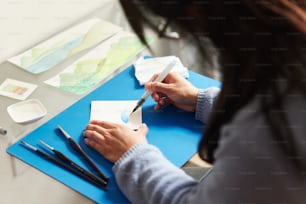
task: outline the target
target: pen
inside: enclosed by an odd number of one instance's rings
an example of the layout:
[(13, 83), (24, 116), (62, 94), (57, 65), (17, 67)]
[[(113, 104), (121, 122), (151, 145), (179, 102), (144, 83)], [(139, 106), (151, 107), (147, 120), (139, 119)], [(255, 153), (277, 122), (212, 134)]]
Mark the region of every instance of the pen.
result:
[(72, 147), (75, 150), (81, 154), (97, 172), (101, 177), (102, 178), (106, 181), (108, 181), (108, 179), (105, 175), (90, 158), (81, 147), (78, 143), (74, 141), (70, 135), (59, 125), (57, 127), (66, 138), (69, 142), (69, 143)]
[(22, 144), (26, 147), (30, 149), (40, 156), (47, 160), (52, 162), (75, 174), (92, 183), (99, 187), (103, 188), (101, 189), (106, 189), (106, 186), (103, 184), (97, 182), (91, 178), (71, 167), (65, 163), (61, 161), (56, 159), (50, 155), (49, 155), (45, 153), (33, 146), (23, 141), (21, 141), (21, 145)]
[[(154, 81), (155, 82), (161, 82), (168, 74), (174, 66), (176, 64), (175, 60), (172, 60), (167, 66), (159, 75)], [(135, 112), (146, 100), (152, 93), (152, 91), (150, 91), (146, 90), (144, 94), (142, 95), (140, 99), (137, 103), (135, 107), (131, 113), (131, 114)]]
[(107, 182), (103, 180), (95, 175), (89, 172), (82, 167), (77, 164), (74, 162), (67, 156), (61, 152), (57, 150), (53, 147), (44, 142), (45, 141), (40, 140), (41, 145), (42, 144), (53, 152), (54, 152), (55, 156), (62, 160), (62, 161), (66, 162), (75, 168), (82, 173), (94, 180), (98, 183), (101, 183), (103, 185), (107, 185)]
[(7, 134), (7, 130), (0, 126), (0, 134), (5, 135)]

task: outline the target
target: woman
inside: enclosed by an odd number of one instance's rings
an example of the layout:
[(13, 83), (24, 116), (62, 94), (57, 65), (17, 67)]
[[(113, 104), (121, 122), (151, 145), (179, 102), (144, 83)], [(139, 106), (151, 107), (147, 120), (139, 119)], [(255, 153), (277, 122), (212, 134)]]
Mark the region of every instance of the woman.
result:
[[(206, 128), (199, 146), (199, 153), (202, 158), (213, 163), (213, 169), (201, 182), (195, 181), (165, 159), (158, 149), (147, 143), (145, 136), (149, 129), (143, 124), (138, 131), (131, 131), (125, 126), (102, 121), (91, 121), (84, 132), (85, 142), (115, 164), (113, 168), (119, 187), (131, 202), (138, 203), (304, 203), (306, 199), (306, 140), (305, 132), (306, 110), (306, 54), (306, 1), (273, 0), (259, 1), (247, 0), (227, 1), (215, 0), (207, 1), (193, 0), (167, 1), (152, 0), (141, 3), (121, 0), (123, 7), (134, 29), (143, 40), (142, 24), (146, 24), (154, 28), (146, 17), (147, 9), (166, 18), (199, 41), (203, 35), (208, 36), (220, 51), (222, 70), (222, 88), (219, 94), (215, 89), (200, 90), (196, 88), (187, 81), (174, 74), (169, 74), (162, 83), (149, 82), (145, 88), (153, 91), (152, 97), (157, 102), (156, 110), (169, 102), (182, 109), (195, 112), (195, 116), (203, 122), (208, 119)], [(203, 45), (199, 44), (200, 50), (205, 50)]]

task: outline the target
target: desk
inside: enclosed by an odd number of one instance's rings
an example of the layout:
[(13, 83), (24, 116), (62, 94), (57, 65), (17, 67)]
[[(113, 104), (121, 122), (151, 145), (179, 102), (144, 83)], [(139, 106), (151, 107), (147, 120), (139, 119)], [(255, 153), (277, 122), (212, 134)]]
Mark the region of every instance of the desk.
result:
[[(77, 55), (66, 62), (44, 73), (37, 75), (31, 74), (7, 62), (0, 63), (0, 82), (7, 78), (11, 78), (36, 84), (39, 86), (28, 98), (37, 98), (43, 103), (49, 113), (42, 119), (33, 123), (25, 125), (20, 125), (13, 122), (6, 110), (8, 106), (19, 101), (4, 96), (0, 96), (0, 125), (6, 128), (9, 133), (5, 136), (0, 135), (0, 204), (35, 204), (39, 203), (50, 204), (66, 203), (64, 204), (93, 203), (92, 201), (79, 194), (37, 170), (9, 156), (6, 152), (7, 147), (18, 138), (20, 138), (47, 121), (79, 99), (84, 96), (75, 95), (49, 86), (43, 83), (43, 81), (53, 76), (81, 55)], [(81, 21), (94, 17), (98, 17), (114, 23), (121, 26), (125, 29), (128, 29), (128, 24), (119, 5), (118, 1), (110, 0), (105, 0), (101, 2), (100, 7), (91, 14), (79, 20)], [(75, 19), (76, 23), (79, 19)], [(35, 44), (39, 43), (38, 40)], [(22, 50), (18, 50), (20, 53)]]
[[(5, 78), (11, 78), (23, 81), (27, 81), (39, 85), (35, 92), (28, 98), (39, 98), (48, 110), (48, 114), (42, 119), (33, 123), (25, 125), (20, 125), (13, 122), (6, 111), (6, 107), (19, 101), (5, 97), (0, 96), (0, 124), (8, 130), (8, 134), (5, 136), (0, 135), (0, 178), (1, 182), (0, 189), (0, 204), (34, 204), (38, 203), (51, 204), (63, 203), (68, 204), (89, 203), (93, 202), (35, 169), (9, 156), (5, 151), (8, 146), (18, 139), (26, 135), (65, 109), (76, 101), (83, 97), (83, 95), (75, 95), (49, 86), (42, 82), (54, 75), (64, 68), (81, 55), (77, 55), (64, 63), (57, 66), (53, 69), (47, 72), (38, 75), (34, 75), (22, 70), (7, 62), (0, 64), (0, 79), (1, 83)], [(105, 0), (101, 8), (92, 14), (79, 21), (96, 16), (109, 21), (128, 29), (127, 23), (119, 6), (117, 1), (111, 0)], [(159, 46), (159, 42), (155, 42), (154, 46)], [(113, 13), (116, 13), (117, 18), (113, 18)], [(156, 52), (157, 54), (164, 55), (164, 53)], [(107, 9), (107, 12), (102, 12), (103, 9)]]
[[(71, 106), (26, 136), (23, 140), (30, 143), (35, 146), (39, 147), (39, 140), (45, 141), (53, 146), (55, 146), (66, 155), (75, 161), (81, 163), (79, 159), (68, 146), (66, 142), (61, 141), (62, 135), (55, 131), (56, 126), (59, 124), (78, 142), (99, 167), (109, 178), (109, 182), (107, 186), (107, 191), (102, 190), (78, 177), (55, 165), (51, 165), (49, 162), (25, 148), (18, 142), (8, 149), (9, 153), (32, 165), (43, 172), (75, 190), (85, 196), (97, 202), (110, 204), (115, 203), (129, 203), (117, 187), (112, 169), (112, 164), (86, 145), (81, 134), (89, 120), (90, 102), (98, 100), (133, 100), (138, 98), (143, 93), (144, 89), (138, 83), (134, 76), (134, 67), (132, 66), (123, 71), (107, 82), (79, 100)], [(150, 97), (142, 107), (142, 121), (148, 125), (149, 129), (147, 136), (148, 142), (158, 147), (167, 159), (178, 167), (183, 166), (186, 161), (197, 151), (197, 147), (200, 140), (203, 129), (203, 125), (200, 121), (196, 121), (194, 117), (194, 113), (183, 111), (173, 106), (169, 106), (158, 111), (154, 111), (155, 102)], [(205, 77), (190, 71), (189, 81), (198, 87), (208, 88), (212, 86), (220, 86), (219, 82)]]

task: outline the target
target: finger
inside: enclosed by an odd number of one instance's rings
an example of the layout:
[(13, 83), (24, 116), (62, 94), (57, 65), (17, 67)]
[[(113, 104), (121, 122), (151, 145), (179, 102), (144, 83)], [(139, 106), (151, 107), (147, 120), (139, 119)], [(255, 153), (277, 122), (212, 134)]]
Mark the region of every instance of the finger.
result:
[(142, 134), (144, 136), (146, 136), (148, 132), (148, 128), (146, 124), (143, 123), (139, 128), (137, 131), (138, 132)]
[(92, 120), (89, 122), (89, 126), (90, 124), (94, 125), (102, 127), (100, 128), (104, 128), (108, 129), (114, 127), (115, 125), (114, 123), (107, 121), (96, 120)]
[(160, 74), (154, 74), (151, 78), (151, 79), (146, 82), (144, 88), (147, 90), (152, 90), (152, 84), (156, 79), (159, 75)]
[(99, 152), (103, 155), (103, 148), (104, 150), (103, 144), (98, 143), (95, 141), (88, 138), (85, 138), (85, 144)]
[(166, 105), (172, 103), (172, 100), (167, 97), (161, 97), (159, 101), (160, 104), (162, 105)]
[(161, 96), (159, 93), (158, 96), (155, 101), (156, 101), (157, 105), (156, 103), (156, 108), (154, 109), (158, 110), (159, 109), (165, 104), (164, 99), (166, 97), (161, 97)]
[(151, 85), (154, 83), (150, 83), (146, 86), (147, 88), (145, 89), (152, 91), (151, 97), (157, 102), (159, 99), (159, 98), (163, 97), (167, 97), (167, 96), (164, 92), (160, 91), (158, 91), (154, 90), (154, 85)]
[(94, 147), (96, 142), (96, 141), (93, 140), (87, 137), (84, 139), (85, 144), (91, 147)]
[(159, 103), (156, 104), (154, 108), (154, 110), (158, 110), (162, 108), (164, 108), (162, 107), (166, 105), (164, 104), (159, 102)]
[(94, 141), (96, 143), (103, 144), (105, 140), (105, 137), (101, 134), (95, 131), (89, 130), (87, 130), (83, 132), (83, 136), (85, 137), (85, 141), (90, 142), (90, 141)]
[(168, 95), (169, 91), (171, 90), (172, 86), (173, 85), (159, 82), (152, 82), (150, 86), (150, 87), (153, 92), (157, 92), (161, 93), (165, 95)]
[(157, 105), (153, 108), (156, 110), (157, 110), (167, 105), (172, 103), (172, 102), (169, 98), (165, 97), (161, 98), (157, 101)]
[(155, 81), (155, 80), (158, 76), (160, 74), (154, 74), (150, 79), (148, 82), (151, 82)]
[(151, 95), (151, 96), (155, 102), (158, 102), (160, 98), (160, 96), (157, 92), (153, 92)]
[(162, 107), (161, 106), (160, 104), (156, 104), (154, 108), (154, 110), (158, 110)]
[(96, 132), (102, 135), (105, 135), (106, 133), (106, 128), (105, 128), (100, 125), (91, 123), (86, 126), (86, 130), (89, 131)]

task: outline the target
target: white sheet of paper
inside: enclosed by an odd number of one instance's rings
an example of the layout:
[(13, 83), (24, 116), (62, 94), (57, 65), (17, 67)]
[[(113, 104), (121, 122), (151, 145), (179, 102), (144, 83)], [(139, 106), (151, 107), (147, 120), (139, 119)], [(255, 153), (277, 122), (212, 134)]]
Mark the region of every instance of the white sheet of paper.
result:
[(9, 97), (20, 100), (23, 100), (27, 98), (37, 87), (37, 85), (12, 79), (7, 78), (0, 86), (0, 95), (6, 96)]
[(91, 104), (91, 108), (90, 119), (93, 120), (101, 120), (113, 122), (127, 125), (132, 129), (138, 129), (139, 127), (142, 123), (142, 111), (141, 107), (136, 110), (133, 114), (131, 114), (127, 121), (123, 121), (122, 117), (123, 118), (127, 117), (131, 113), (137, 102), (138, 101), (132, 100), (122, 100), (118, 101), (108, 100), (105, 100), (101, 101), (92, 101)]

